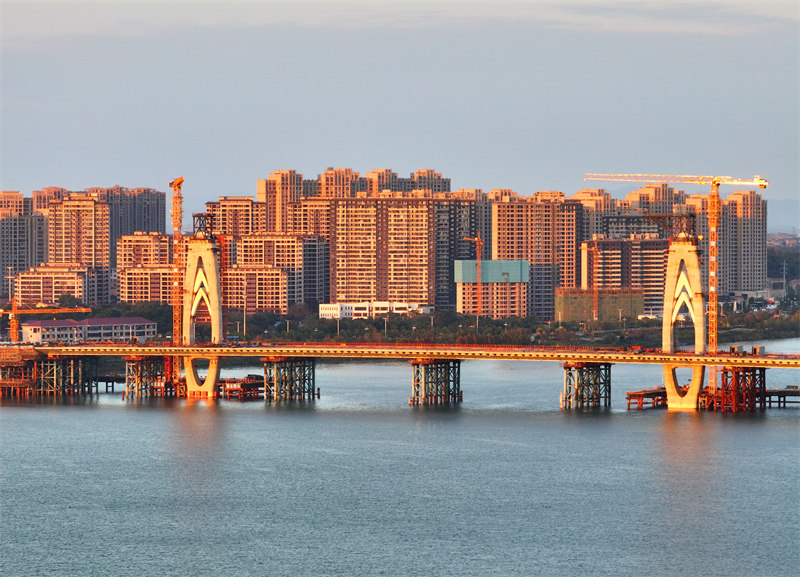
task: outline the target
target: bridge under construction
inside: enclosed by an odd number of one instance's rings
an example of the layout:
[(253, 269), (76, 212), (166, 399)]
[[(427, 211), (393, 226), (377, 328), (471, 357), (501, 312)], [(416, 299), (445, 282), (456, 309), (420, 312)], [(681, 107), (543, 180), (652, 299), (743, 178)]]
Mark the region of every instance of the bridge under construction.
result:
[[(704, 396), (699, 395), (697, 408), (720, 410), (746, 410), (763, 407), (768, 401), (765, 372), (769, 368), (800, 368), (800, 355), (764, 354), (759, 348), (745, 354), (739, 351), (698, 355), (688, 352), (665, 353), (657, 350), (604, 349), (564, 347), (421, 344), (297, 343), (264, 344), (250, 346), (141, 344), (110, 343), (100, 344), (26, 346), (0, 348), (0, 392), (8, 396), (82, 394), (97, 392), (104, 377), (97, 374), (93, 360), (102, 357), (121, 357), (125, 363), (125, 395), (130, 398), (153, 396), (186, 396), (192, 398), (236, 397), (241, 398), (263, 397), (267, 401), (313, 399), (320, 393), (316, 385), (316, 359), (406, 360), (411, 366), (411, 405), (439, 404), (462, 401), (461, 360), (500, 360), (530, 362), (560, 362), (565, 370), (560, 406), (565, 409), (604, 406), (610, 405), (611, 367), (615, 364), (641, 364), (700, 369), (710, 366), (721, 366), (722, 382), (714, 401), (701, 401), (710, 395), (707, 387)], [(203, 359), (244, 358), (259, 359), (264, 367), (263, 376), (250, 377), (243, 383), (218, 378), (205, 389), (182, 394), (170, 379), (172, 360), (176, 357), (191, 363)]]
[[(702, 289), (697, 238), (682, 231), (670, 238), (665, 284), (661, 349), (655, 350), (552, 348), (533, 346), (481, 346), (418, 344), (287, 343), (249, 346), (222, 346), (222, 315), (219, 253), (208, 214), (195, 214), (193, 235), (185, 238), (177, 232), (173, 295), (173, 342), (168, 344), (90, 344), (1, 347), (0, 352), (0, 394), (18, 396), (37, 394), (81, 394), (97, 392), (100, 380), (93, 366), (92, 358), (114, 356), (125, 359), (125, 395), (134, 398), (158, 394), (190, 398), (214, 398), (227, 391), (226, 381), (220, 380), (220, 359), (227, 358), (257, 357), (264, 363), (264, 374), (232, 387), (240, 398), (262, 395), (268, 401), (311, 399), (320, 394), (315, 381), (315, 359), (405, 359), (412, 365), (412, 405), (461, 402), (461, 360), (557, 361), (564, 365), (564, 381), (560, 404), (563, 409), (610, 406), (611, 366), (617, 363), (663, 365), (664, 389), (629, 395), (628, 404), (665, 406), (670, 410), (752, 410), (765, 407), (769, 396), (765, 373), (767, 368), (800, 369), (800, 355), (766, 354), (755, 348), (751, 354), (717, 352), (716, 294), (710, 295), (707, 308)], [(678, 177), (651, 175), (587, 175), (601, 178), (712, 183), (712, 197), (720, 184), (735, 182), (725, 177)], [(678, 318), (688, 318), (694, 326), (694, 348), (690, 353), (677, 350), (674, 332)], [(195, 337), (197, 319), (204, 315), (211, 322), (210, 344), (198, 344)], [(685, 387), (677, 384), (676, 369), (692, 369), (691, 383)], [(178, 201), (173, 208), (174, 225), (179, 232), (181, 208)], [(171, 183), (179, 201), (182, 177)], [(767, 181), (757, 178), (752, 182), (764, 187)], [(208, 366), (202, 379), (198, 364)], [(797, 391), (784, 393), (783, 401)], [(711, 282), (710, 293), (717, 287)]]

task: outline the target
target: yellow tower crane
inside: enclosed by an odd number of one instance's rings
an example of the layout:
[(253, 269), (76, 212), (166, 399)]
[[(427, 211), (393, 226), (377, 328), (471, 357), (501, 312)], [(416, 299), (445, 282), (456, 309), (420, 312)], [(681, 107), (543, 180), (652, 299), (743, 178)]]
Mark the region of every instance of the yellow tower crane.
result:
[(719, 188), (721, 184), (730, 185), (757, 186), (762, 189), (768, 186), (768, 180), (761, 178), (757, 175), (750, 179), (743, 179), (725, 176), (658, 175), (654, 174), (585, 174), (585, 180), (624, 181), (655, 183), (682, 183), (704, 185), (711, 185), (707, 213), (709, 232), (709, 254), (708, 333), (708, 353), (717, 353), (718, 321), (718, 309), (719, 241), (720, 207)]
[(83, 307), (45, 308), (18, 308), (17, 296), (13, 295), (10, 310), (0, 309), (0, 317), (7, 314), (9, 318), (9, 340), (13, 343), (20, 343), (20, 329), (19, 316), (24, 315), (52, 315), (68, 313), (79, 313), (92, 312), (92, 308)]
[[(173, 311), (172, 344), (179, 347), (182, 343), (183, 282), (183, 267), (182, 259), (183, 255), (182, 228), (182, 185), (184, 181), (183, 177), (178, 177), (168, 184), (173, 190), (172, 201), (173, 251), (172, 259), (173, 271), (173, 282), (171, 300)], [(173, 383), (177, 383), (180, 377), (180, 357), (173, 357), (172, 368)]]

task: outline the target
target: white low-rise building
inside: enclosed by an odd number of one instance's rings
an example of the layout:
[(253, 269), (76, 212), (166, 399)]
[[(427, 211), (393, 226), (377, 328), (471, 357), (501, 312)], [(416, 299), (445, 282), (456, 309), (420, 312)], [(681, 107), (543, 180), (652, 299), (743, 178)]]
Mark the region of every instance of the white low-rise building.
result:
[(421, 314), (431, 314), (435, 307), (413, 303), (378, 301), (367, 302), (353, 303), (328, 303), (319, 305), (319, 318), (328, 319), (349, 319), (374, 318), (392, 314), (402, 315)]
[(23, 342), (36, 344), (61, 342), (67, 344), (82, 342), (113, 341), (136, 342), (142, 343), (157, 336), (157, 323), (140, 317), (115, 317), (113, 318), (92, 318), (79, 321), (70, 319), (60, 320), (40, 320), (28, 321), (21, 324)]

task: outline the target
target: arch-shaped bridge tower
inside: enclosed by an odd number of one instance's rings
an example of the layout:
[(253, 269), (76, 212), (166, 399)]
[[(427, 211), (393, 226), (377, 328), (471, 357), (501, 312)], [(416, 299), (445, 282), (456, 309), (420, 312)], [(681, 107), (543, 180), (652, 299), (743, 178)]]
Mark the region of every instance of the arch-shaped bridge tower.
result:
[[(203, 306), (206, 309), (211, 323), (211, 343), (220, 343), (222, 338), (222, 319), (221, 290), (218, 255), (218, 247), (209, 233), (210, 227), (206, 215), (195, 215), (195, 232), (192, 238), (186, 239), (183, 314), (183, 345), (192, 345), (196, 342), (195, 332), (196, 319)], [(195, 362), (203, 357), (192, 357), (186, 356), (184, 362), (188, 397), (207, 397), (213, 395), (214, 387), (218, 380), (220, 371), (218, 357), (209, 358), (209, 367), (205, 378), (201, 383)]]
[[(662, 332), (662, 351), (671, 354), (675, 351), (674, 327), (679, 315), (686, 310), (694, 326), (695, 354), (705, 354), (705, 326), (704, 303), (696, 238), (686, 235), (680, 235), (670, 240), (665, 285)], [(682, 365), (668, 365), (664, 364), (664, 381), (667, 394), (667, 402), (669, 410), (697, 410), (699, 395), (703, 387), (705, 371), (705, 366), (694, 367), (690, 385), (685, 389), (678, 385), (675, 371)]]

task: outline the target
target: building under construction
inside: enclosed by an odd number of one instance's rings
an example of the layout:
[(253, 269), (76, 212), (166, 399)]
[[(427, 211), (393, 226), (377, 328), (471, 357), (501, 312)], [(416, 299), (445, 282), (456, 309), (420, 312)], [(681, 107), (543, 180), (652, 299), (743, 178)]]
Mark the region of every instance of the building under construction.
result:
[(636, 319), (639, 315), (644, 313), (645, 303), (644, 291), (640, 288), (600, 289), (591, 290), (560, 288), (556, 290), (555, 302), (556, 320), (562, 322), (587, 322), (595, 319), (599, 322), (613, 321), (618, 323), (624, 319)]

